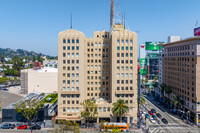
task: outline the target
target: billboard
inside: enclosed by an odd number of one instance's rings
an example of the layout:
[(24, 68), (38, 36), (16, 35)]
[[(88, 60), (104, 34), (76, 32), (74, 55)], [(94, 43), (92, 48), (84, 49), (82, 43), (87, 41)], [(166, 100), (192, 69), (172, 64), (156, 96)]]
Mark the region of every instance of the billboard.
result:
[(153, 50), (157, 51), (163, 47), (159, 46), (157, 45), (162, 43), (164, 42), (145, 42), (145, 50)]
[(194, 30), (194, 36), (200, 36), (200, 27), (196, 28)]
[(147, 59), (145, 58), (141, 58), (140, 61), (140, 74), (143, 75), (147, 75)]

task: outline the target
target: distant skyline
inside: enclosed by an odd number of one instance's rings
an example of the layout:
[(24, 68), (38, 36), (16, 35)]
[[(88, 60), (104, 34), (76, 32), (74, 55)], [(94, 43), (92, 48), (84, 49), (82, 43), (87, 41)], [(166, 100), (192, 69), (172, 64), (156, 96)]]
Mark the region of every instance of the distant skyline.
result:
[[(70, 29), (70, 14), (73, 13), (73, 29), (83, 32), (88, 37), (93, 37), (93, 32), (105, 30), (109, 32), (110, 16), (110, 0), (0, 0), (0, 48), (7, 48), (16, 49), (20, 48), (25, 50), (38, 52), (54, 56), (57, 56), (57, 47), (58, 33), (67, 29)], [(177, 1), (171, 0), (142, 0), (144, 1), (136, 0), (117, 0), (119, 6), (122, 12), (126, 14), (126, 20), (131, 31), (137, 31), (138, 35), (138, 45), (147, 41), (162, 41), (167, 42), (167, 37), (170, 35), (181, 36), (182, 39), (192, 37), (196, 22), (198, 19), (198, 27), (200, 24), (200, 7), (199, 9), (200, 1), (198, 0), (175, 0)]]

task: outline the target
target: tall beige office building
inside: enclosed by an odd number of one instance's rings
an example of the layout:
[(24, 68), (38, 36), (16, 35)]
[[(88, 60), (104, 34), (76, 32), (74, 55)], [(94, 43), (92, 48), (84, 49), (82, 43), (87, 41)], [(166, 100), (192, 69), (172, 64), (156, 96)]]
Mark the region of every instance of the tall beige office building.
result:
[(137, 123), (137, 112), (138, 108), (137, 101), (137, 34), (126, 29), (124, 27), (122, 24), (112, 24), (112, 31), (106, 32), (105, 30), (101, 31), (96, 31), (93, 38), (87, 38), (82, 32), (75, 30), (71, 29), (64, 31), (60, 32), (58, 36), (58, 114), (57, 119), (63, 119), (76, 121), (78, 122), (83, 121), (81, 117), (82, 106), (79, 104), (83, 101), (89, 99), (94, 99), (98, 107), (98, 117), (96, 121), (98, 123), (104, 120), (114, 122), (119, 121), (119, 118), (114, 117), (111, 110), (114, 102), (115, 102), (119, 99), (123, 99), (129, 107), (129, 112), (123, 116), (122, 121), (129, 123)]

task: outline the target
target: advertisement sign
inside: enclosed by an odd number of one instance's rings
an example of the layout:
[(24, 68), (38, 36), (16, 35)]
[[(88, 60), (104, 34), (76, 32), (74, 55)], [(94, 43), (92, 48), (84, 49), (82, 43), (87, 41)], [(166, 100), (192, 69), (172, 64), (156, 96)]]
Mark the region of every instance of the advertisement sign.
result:
[(194, 36), (200, 36), (200, 27), (196, 28), (194, 30)]
[(141, 58), (140, 61), (140, 74), (142, 75), (146, 75), (147, 73), (147, 59), (145, 58)]
[(154, 50), (154, 51), (158, 50), (162, 48), (163, 47), (157, 45), (163, 43), (161, 42), (145, 42), (145, 50)]

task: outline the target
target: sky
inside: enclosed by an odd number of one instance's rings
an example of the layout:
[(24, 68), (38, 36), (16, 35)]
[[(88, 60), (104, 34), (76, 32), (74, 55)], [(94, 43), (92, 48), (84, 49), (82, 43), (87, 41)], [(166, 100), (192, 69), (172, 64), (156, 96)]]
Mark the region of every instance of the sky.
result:
[[(72, 14), (73, 29), (83, 32), (88, 37), (93, 37), (93, 32), (105, 30), (109, 32), (110, 16), (110, 0), (0, 0), (0, 48), (6, 48), (17, 49), (19, 48), (31, 51), (39, 52), (57, 57), (57, 47), (58, 33), (70, 28), (70, 14)], [(170, 35), (176, 35), (181, 36), (182, 39), (194, 36), (193, 35), (193, 30), (198, 19), (198, 25), (200, 25), (200, 0), (117, 0), (118, 5), (121, 12), (125, 13), (127, 25), (129, 30), (137, 32), (138, 36), (138, 45), (147, 41), (162, 41), (167, 42), (167, 37)]]

